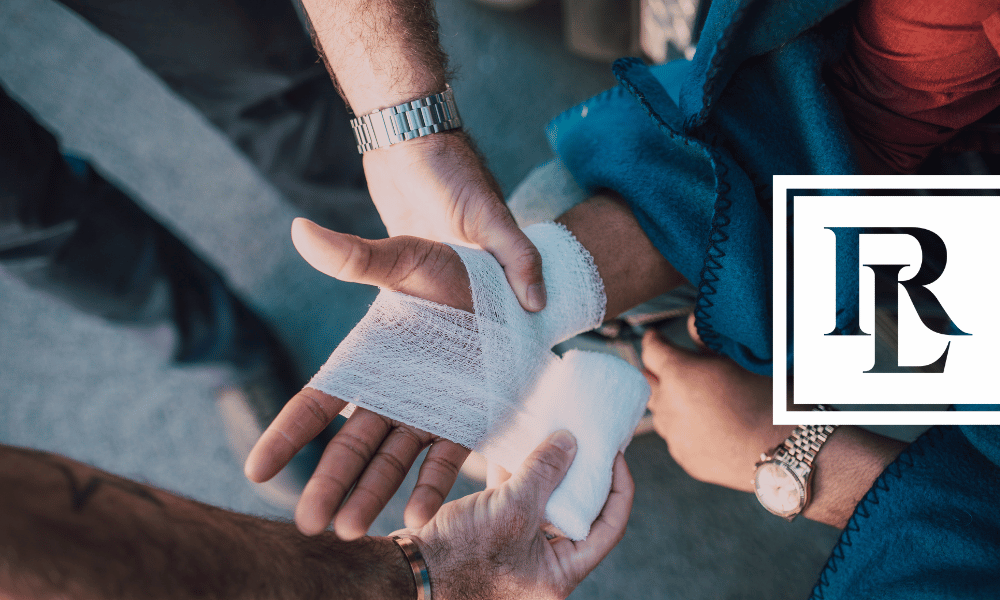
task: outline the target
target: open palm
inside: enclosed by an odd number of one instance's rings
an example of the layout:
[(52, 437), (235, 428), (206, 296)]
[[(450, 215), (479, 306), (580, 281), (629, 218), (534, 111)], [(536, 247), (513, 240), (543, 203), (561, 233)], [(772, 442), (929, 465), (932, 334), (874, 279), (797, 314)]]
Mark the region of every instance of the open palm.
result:
[[(339, 538), (347, 540), (362, 537), (400, 485), (419, 453), (430, 445), (403, 517), (408, 527), (422, 527), (442, 505), (470, 449), (358, 407), (329, 443), (302, 495), (296, 511), (296, 523), (303, 533), (316, 535), (332, 523)], [(373, 241), (331, 231), (299, 218), (292, 225), (292, 238), (298, 252), (316, 269), (339, 280), (379, 286), (470, 312), (473, 308), (467, 272), (455, 250), (441, 243), (405, 236)], [(262, 435), (246, 461), (245, 472), (252, 481), (262, 482), (272, 477), (285, 466), (298, 451), (321, 432), (349, 403), (309, 387), (294, 396)]]

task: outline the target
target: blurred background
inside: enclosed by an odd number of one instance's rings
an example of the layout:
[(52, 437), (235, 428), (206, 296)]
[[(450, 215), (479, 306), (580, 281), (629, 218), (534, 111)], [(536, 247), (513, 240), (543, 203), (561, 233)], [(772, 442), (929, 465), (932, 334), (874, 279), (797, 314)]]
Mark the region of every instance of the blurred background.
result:
[[(64, 150), (86, 158), (216, 267), (277, 332), (293, 353), (298, 376), (303, 384), (365, 312), (376, 290), (333, 280), (314, 271), (295, 253), (288, 234), (291, 220), (301, 213), (204, 117), (143, 66), (125, 49), (54, 0), (4, 0), (0, 5), (0, 80), (9, 93), (60, 139)], [(165, 332), (123, 327), (87, 315), (0, 273), (0, 442), (52, 451), (205, 502), (255, 514), (290, 520), (291, 511), (262, 501), (227, 446), (225, 428), (216, 407), (217, 369), (172, 365), (164, 345), (150, 344)], [(693, 481), (671, 460), (663, 442), (653, 433), (637, 437), (626, 455), (638, 488), (626, 539), (576, 591), (572, 598), (790, 599), (807, 597), (839, 532), (802, 519), (790, 524), (767, 513), (752, 496)], [(634, 27), (620, 27), (609, 41), (573, 26), (573, 12), (555, 0), (543, 0), (520, 12), (503, 11), (466, 0), (438, 1), (441, 39), (457, 73), (453, 86), (466, 125), (507, 194), (536, 166), (552, 158), (542, 130), (550, 118), (614, 84), (608, 62), (617, 53), (641, 53), (658, 60), (691, 54), (685, 42), (671, 46), (647, 30), (645, 45)], [(356, 227), (378, 228), (373, 207), (333, 192), (321, 200), (344, 208)], [(373, 527), (371, 534), (383, 535), (402, 526), (402, 509), (413, 482), (409, 479)], [(651, 18), (648, 3), (602, 2), (609, 25)], [(462, 477), (451, 494), (456, 497), (481, 489), (480, 482)], [(693, 24), (698, 3), (677, 7)]]

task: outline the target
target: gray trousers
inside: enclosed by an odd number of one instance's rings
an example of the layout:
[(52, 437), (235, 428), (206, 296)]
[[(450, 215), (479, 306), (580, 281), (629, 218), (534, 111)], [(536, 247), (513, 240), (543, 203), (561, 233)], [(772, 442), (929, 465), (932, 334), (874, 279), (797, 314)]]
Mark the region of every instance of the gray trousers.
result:
[[(354, 147), (347, 112), (289, 0), (62, 0), (64, 4), (131, 50), (140, 61), (201, 112), (239, 147), (288, 199), (315, 220), (339, 230), (371, 235), (378, 216), (367, 197), (361, 161)], [(243, 346), (262, 336), (259, 322), (231, 292), (220, 275), (116, 186), (84, 161), (63, 156), (56, 138), (0, 87), (0, 244), (0, 265), (4, 271), (88, 312), (121, 323), (147, 323), (172, 320), (180, 334), (175, 356), (179, 361), (237, 360)], [(373, 215), (360, 227), (348, 218), (360, 209)], [(337, 203), (325, 201), (336, 190)]]

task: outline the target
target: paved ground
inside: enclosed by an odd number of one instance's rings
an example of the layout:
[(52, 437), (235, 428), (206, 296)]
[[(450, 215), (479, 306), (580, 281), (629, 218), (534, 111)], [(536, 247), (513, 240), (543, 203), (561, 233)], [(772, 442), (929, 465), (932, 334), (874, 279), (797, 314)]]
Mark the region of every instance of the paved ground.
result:
[[(52, 0), (5, 0), (0, 5), (0, 80), (73, 149), (90, 157), (219, 266), (294, 347), (304, 377), (314, 370), (362, 315), (373, 291), (332, 281), (311, 271), (295, 254), (286, 234), (295, 212), (220, 135), (117, 46)], [(213, 402), (214, 373), (205, 369), (174, 369), (147, 342), (148, 334), (115, 327), (80, 314), (7, 278), (0, 278), (0, 442), (52, 450), (201, 500), (253, 513), (290, 517), (258, 499), (226, 448)], [(832, 529), (803, 520), (790, 525), (765, 513), (752, 497), (692, 481), (672, 462), (664, 444), (654, 435), (636, 439), (626, 456), (638, 483), (636, 503), (625, 540), (572, 598), (789, 599), (806, 597), (837, 535)], [(494, 13), (460, 0), (439, 1), (442, 37), (461, 78), (454, 84), (466, 120), (507, 192), (535, 165), (549, 158), (541, 127), (554, 114), (613, 84), (607, 66), (568, 56), (559, 41), (558, 6), (549, 2), (521, 17)], [(399, 494), (371, 531), (382, 535), (400, 526), (403, 500)], [(473, 492), (479, 484), (462, 479), (454, 493)]]

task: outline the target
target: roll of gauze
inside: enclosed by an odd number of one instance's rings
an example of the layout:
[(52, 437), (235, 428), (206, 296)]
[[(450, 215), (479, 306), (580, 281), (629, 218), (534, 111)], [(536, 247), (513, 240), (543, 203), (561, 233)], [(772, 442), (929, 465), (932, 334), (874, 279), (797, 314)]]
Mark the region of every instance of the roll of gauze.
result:
[(381, 291), (369, 311), (307, 385), (476, 450), (513, 472), (549, 433), (567, 427), (576, 437), (579, 449), (571, 469), (546, 506), (547, 519), (573, 540), (585, 539), (610, 490), (612, 464), (616, 453), (626, 446), (648, 400), (649, 388), (642, 374), (619, 358), (599, 353), (570, 352), (560, 359), (550, 350), (553, 345), (602, 322), (605, 305), (604, 286), (589, 254), (562, 226), (547, 222), (524, 229), (541, 253), (548, 297), (547, 307), (537, 314), (522, 310), (500, 266), (488, 252), (454, 246), (469, 273), (475, 315), (389, 290)]
[(546, 519), (571, 539), (578, 541), (586, 538), (610, 491), (614, 458), (619, 451), (624, 451), (645, 409), (650, 390), (644, 377), (624, 360), (602, 353), (571, 350), (542, 372), (535, 387), (506, 430), (502, 426), (480, 449), (483, 454), (509, 471), (515, 472), (532, 451), (550, 434), (561, 429), (569, 429), (577, 439), (577, 454), (566, 476), (553, 493), (546, 506)]

